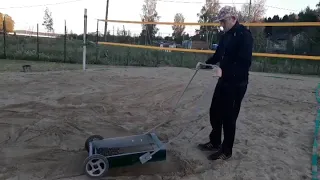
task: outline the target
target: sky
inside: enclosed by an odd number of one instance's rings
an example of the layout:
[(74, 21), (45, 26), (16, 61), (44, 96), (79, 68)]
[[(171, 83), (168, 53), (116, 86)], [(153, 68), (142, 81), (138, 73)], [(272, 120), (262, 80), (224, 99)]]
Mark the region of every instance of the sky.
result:
[[(45, 8), (48, 7), (52, 14), (54, 25), (54, 29), (56, 33), (64, 33), (64, 22), (66, 21), (68, 32), (83, 33), (83, 22), (84, 10), (86, 7), (88, 14), (88, 32), (95, 32), (97, 25), (97, 19), (105, 19), (106, 0), (21, 0), (11, 0), (7, 1), (3, 0), (0, 7), (0, 12), (11, 16), (15, 22), (15, 30), (25, 30), (36, 31), (37, 23), (39, 23), (39, 31), (44, 32), (46, 31), (42, 25)], [(206, 0), (158, 0), (157, 7), (158, 14), (160, 15), (160, 21), (165, 22), (172, 22), (175, 14), (178, 13), (182, 13), (185, 18), (185, 22), (197, 22), (197, 15)], [(109, 7), (109, 19), (116, 20), (141, 21), (140, 16), (142, 7), (144, 0), (110, 0)], [(319, 0), (266, 0), (266, 6), (267, 10), (265, 16), (269, 17), (275, 15), (282, 16), (293, 12), (297, 13), (308, 6), (314, 8), (317, 3), (319, 3)], [(108, 23), (108, 30), (112, 33), (116, 33), (117, 28), (130, 30), (132, 34), (139, 34), (141, 30), (141, 25), (137, 24), (117, 23)], [(241, 9), (241, 3), (248, 3), (250, 0), (220, 0), (221, 6), (228, 5), (235, 5), (237, 9)], [(165, 36), (171, 34), (172, 32), (170, 25), (158, 25), (160, 35)], [(192, 34), (194, 33), (195, 26), (186, 26), (186, 32)], [(99, 22), (99, 31), (103, 32), (104, 24), (103, 22)]]

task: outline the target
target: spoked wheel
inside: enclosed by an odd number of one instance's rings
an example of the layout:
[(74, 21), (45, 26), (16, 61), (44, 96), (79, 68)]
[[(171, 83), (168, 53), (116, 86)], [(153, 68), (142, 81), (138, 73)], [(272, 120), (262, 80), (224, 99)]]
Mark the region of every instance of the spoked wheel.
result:
[(85, 148), (88, 153), (89, 151), (89, 143), (95, 140), (103, 140), (104, 138), (102, 136), (98, 135), (94, 135), (90, 136), (86, 141), (85, 144)]
[(106, 157), (103, 156), (98, 154), (97, 154), (90, 156), (85, 159), (84, 164), (84, 170), (87, 176), (91, 177), (92, 178), (99, 178), (103, 177), (107, 174), (109, 167), (109, 163)]

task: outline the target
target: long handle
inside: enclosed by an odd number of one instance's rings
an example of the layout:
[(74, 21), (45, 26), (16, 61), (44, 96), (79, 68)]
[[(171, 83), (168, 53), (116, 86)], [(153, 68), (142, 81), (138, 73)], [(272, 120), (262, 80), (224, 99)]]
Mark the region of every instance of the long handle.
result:
[[(178, 100), (177, 101), (175, 106), (172, 112), (172, 113), (176, 110), (181, 99), (191, 83), (197, 73), (199, 69), (196, 69), (195, 73), (194, 73), (189, 82), (182, 93), (181, 94)], [(170, 119), (169, 117), (169, 120), (165, 121), (161, 123), (160, 123), (149, 130), (144, 134), (147, 134), (153, 131), (159, 127), (163, 126), (163, 125), (168, 123), (174, 120), (175, 119)]]
[(199, 69), (197, 69), (191, 78), (184, 90), (181, 94), (179, 98), (176, 103), (174, 110), (178, 107), (178, 104), (186, 91), (194, 78), (197, 73)]

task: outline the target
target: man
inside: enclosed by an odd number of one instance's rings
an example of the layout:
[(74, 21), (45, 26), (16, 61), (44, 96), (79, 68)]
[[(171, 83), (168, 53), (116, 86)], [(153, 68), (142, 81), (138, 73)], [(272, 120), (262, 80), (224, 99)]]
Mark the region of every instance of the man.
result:
[[(221, 159), (225, 160), (231, 157), (235, 136), (236, 122), (239, 113), (242, 100), (247, 90), (249, 71), (251, 65), (253, 42), (251, 32), (237, 21), (237, 13), (234, 7), (228, 6), (224, 6), (220, 11), (218, 15), (218, 19), (224, 31), (224, 33), (221, 38), (216, 51), (214, 55), (206, 61), (206, 64), (215, 64), (220, 62), (220, 67), (222, 71), (222, 75), (219, 79), (214, 92), (210, 109), (210, 122), (212, 127), (212, 131), (209, 136), (210, 142), (203, 144), (199, 144), (198, 148), (204, 151), (214, 151), (207, 159), (214, 160)], [(222, 127), (223, 127), (224, 137), (223, 143), (221, 144)]]

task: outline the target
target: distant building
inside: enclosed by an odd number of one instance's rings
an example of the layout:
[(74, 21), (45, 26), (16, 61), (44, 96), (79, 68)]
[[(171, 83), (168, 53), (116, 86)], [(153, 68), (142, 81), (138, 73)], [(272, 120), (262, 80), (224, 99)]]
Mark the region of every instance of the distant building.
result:
[[(160, 43), (160, 45), (158, 46), (163, 47), (176, 48), (177, 47), (176, 43), (172, 42), (168, 43)], [(163, 50), (166, 52), (172, 52), (169, 50)]]
[[(207, 50), (209, 49), (208, 43), (204, 41), (198, 41), (186, 40), (182, 42), (182, 47), (188, 49), (192, 49)], [(210, 49), (212, 50), (216, 50), (218, 46), (217, 44), (212, 44)]]
[(306, 42), (306, 34), (304, 33), (300, 33), (293, 36), (290, 34), (282, 34), (274, 35), (270, 36), (267, 40), (267, 43), (266, 52), (273, 53), (285, 53), (292, 50), (293, 49), (289, 49), (292, 48), (294, 49), (301, 48), (301, 46), (305, 46)]
[(218, 44), (212, 44), (211, 49), (212, 50), (217, 50), (218, 46)]
[(275, 52), (282, 53), (286, 52), (287, 48), (288, 38), (289, 40), (289, 34), (281, 34), (277, 35), (274, 35), (270, 36), (267, 40), (267, 44), (266, 51), (269, 52)]
[(188, 40), (184, 40), (183, 42), (182, 40), (182, 48), (189, 49), (193, 48), (192, 47), (192, 41)]

